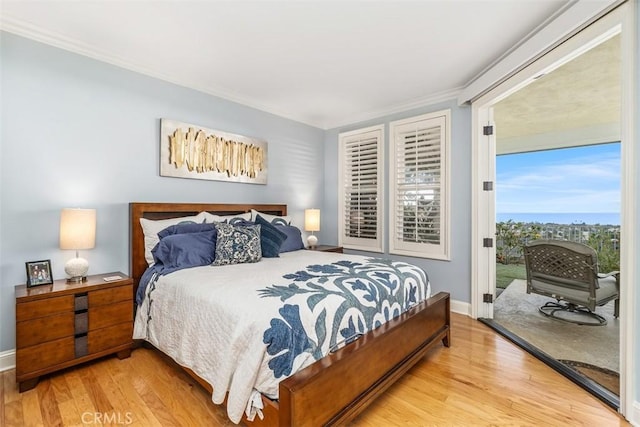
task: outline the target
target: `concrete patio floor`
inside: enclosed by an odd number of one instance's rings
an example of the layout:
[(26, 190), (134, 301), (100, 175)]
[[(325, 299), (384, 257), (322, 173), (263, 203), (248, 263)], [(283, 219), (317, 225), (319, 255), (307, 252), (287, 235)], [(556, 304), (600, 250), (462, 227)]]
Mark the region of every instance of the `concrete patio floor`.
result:
[(607, 326), (589, 326), (573, 324), (544, 316), (538, 311), (539, 307), (554, 299), (538, 295), (526, 293), (526, 282), (522, 280), (514, 280), (496, 299), (494, 305), (494, 320), (501, 325), (557, 360), (568, 360), (585, 363), (620, 373), (619, 362), (619, 320), (613, 317), (614, 305), (613, 301), (602, 307), (598, 307), (596, 312), (607, 319)]

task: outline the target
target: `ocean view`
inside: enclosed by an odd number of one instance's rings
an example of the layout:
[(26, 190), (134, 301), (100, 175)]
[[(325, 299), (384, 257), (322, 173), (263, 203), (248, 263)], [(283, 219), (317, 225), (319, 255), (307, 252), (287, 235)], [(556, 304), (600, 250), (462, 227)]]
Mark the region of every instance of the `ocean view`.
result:
[(505, 222), (510, 219), (516, 222), (526, 222), (524, 223), (536, 222), (544, 224), (548, 223), (561, 224), (582, 224), (593, 225), (597, 224), (604, 225), (620, 225), (620, 213), (497, 213), (496, 222)]

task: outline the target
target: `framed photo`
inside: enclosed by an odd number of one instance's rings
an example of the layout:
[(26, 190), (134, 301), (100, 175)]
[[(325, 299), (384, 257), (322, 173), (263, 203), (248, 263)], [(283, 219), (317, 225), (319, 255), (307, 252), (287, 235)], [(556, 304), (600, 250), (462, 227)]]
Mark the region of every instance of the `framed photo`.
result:
[(37, 261), (26, 262), (27, 283), (27, 287), (30, 287), (42, 285), (52, 284), (53, 282), (51, 271), (51, 265), (50, 260), (43, 260)]

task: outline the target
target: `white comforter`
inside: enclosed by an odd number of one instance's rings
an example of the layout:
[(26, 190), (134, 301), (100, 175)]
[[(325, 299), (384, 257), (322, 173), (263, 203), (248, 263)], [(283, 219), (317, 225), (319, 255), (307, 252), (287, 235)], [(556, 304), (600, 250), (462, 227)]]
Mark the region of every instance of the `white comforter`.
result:
[[(430, 295), (428, 280), (422, 270), (409, 264), (395, 262), (388, 272), (374, 273), (371, 268), (351, 279), (341, 274), (331, 274), (353, 263), (362, 264), (368, 257), (302, 250), (281, 254), (280, 258), (266, 258), (257, 263), (214, 267), (208, 266), (185, 269), (160, 277), (154, 286), (147, 286), (145, 299), (137, 311), (134, 329), (134, 339), (145, 339), (182, 365), (188, 367), (213, 386), (212, 401), (222, 404), (228, 391), (227, 409), (229, 418), (238, 424), (244, 411), (251, 420), (261, 410), (259, 392), (271, 398), (278, 398), (278, 382), (330, 352), (330, 348), (352, 332), (364, 332), (399, 314)], [(299, 352), (280, 347), (286, 339), (274, 338), (277, 332), (294, 330), (298, 312), (306, 337), (298, 345)], [(372, 276), (384, 278), (381, 290), (372, 289), (367, 279)], [(360, 308), (344, 309), (346, 299), (354, 299)], [(387, 291), (396, 299), (375, 302)], [(404, 280), (396, 280), (397, 272), (402, 272)], [(323, 295), (313, 296), (320, 288)], [(344, 264), (331, 265), (339, 260)], [(395, 287), (399, 281), (407, 282)]]

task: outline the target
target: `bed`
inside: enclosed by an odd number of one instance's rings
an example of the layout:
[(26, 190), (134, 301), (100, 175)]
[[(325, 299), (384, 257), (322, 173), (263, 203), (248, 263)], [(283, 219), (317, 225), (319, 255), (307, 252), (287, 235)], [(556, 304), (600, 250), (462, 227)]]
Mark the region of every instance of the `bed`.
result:
[[(448, 348), (450, 344), (450, 311), (449, 294), (442, 292), (413, 305), (406, 311), (368, 332), (343, 341), (325, 356), (278, 382), (275, 393), (269, 398), (266, 393), (259, 396), (262, 417), (241, 420), (247, 425), (276, 426), (332, 425), (347, 422), (363, 411), (369, 403), (383, 392), (424, 356), (429, 349), (441, 342)], [(283, 218), (287, 213), (286, 205), (274, 204), (201, 204), (179, 203), (130, 203), (131, 267), (135, 293), (148, 264), (148, 246), (140, 222), (141, 218), (154, 221), (194, 216), (204, 212), (221, 216), (226, 215), (247, 214), (253, 210)], [(353, 267), (355, 258), (345, 255), (315, 253), (319, 263), (341, 269)], [(215, 396), (215, 390), (197, 371), (202, 372), (201, 367), (190, 365), (179, 360), (184, 369)], [(181, 271), (163, 277), (189, 282), (193, 274), (204, 274), (205, 266)], [(304, 262), (311, 253), (304, 250), (281, 255), (282, 262)], [(284, 298), (276, 285), (261, 289), (262, 297), (275, 296), (272, 301)], [(282, 272), (275, 261), (266, 261), (260, 267), (274, 271), (275, 277)], [(137, 327), (144, 322), (146, 307), (136, 315)], [(156, 325), (162, 324), (162, 319), (155, 318)], [(171, 349), (159, 349), (170, 354)], [(180, 290), (185, 286), (179, 285), (174, 288)], [(160, 291), (153, 290), (158, 296)], [(157, 344), (158, 340), (149, 339)]]

